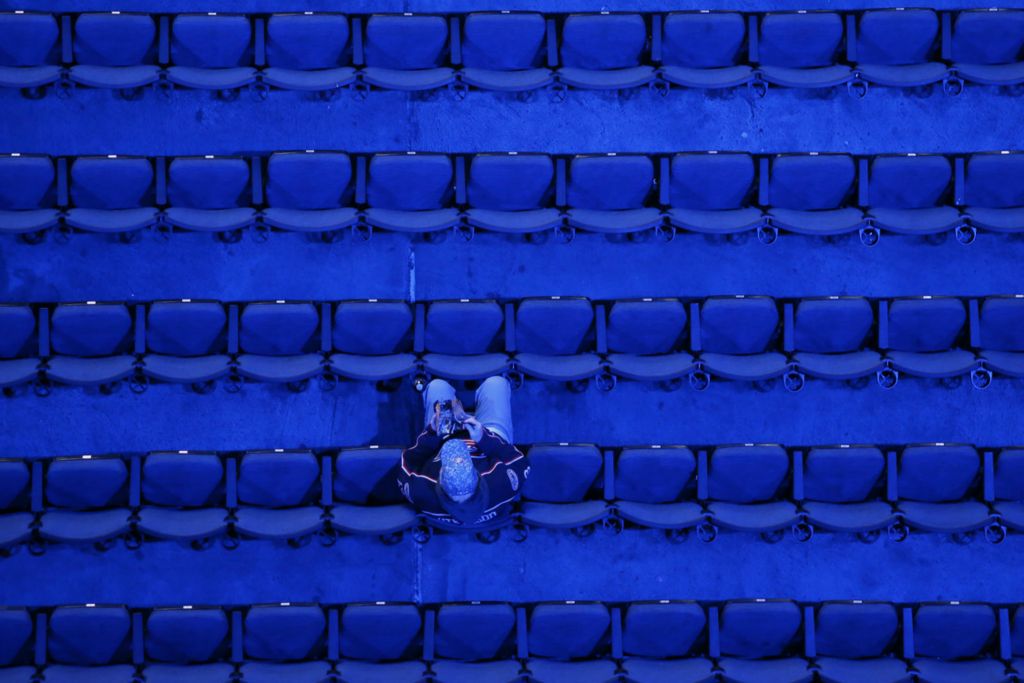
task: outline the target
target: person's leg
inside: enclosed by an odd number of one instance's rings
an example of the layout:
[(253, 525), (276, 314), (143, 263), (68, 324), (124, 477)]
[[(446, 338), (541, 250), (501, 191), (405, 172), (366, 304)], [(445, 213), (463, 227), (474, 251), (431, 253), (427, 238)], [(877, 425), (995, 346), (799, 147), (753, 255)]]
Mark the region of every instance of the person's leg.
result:
[(514, 437), (512, 423), (511, 396), (511, 386), (506, 378), (499, 376), (487, 378), (477, 389), (475, 415), (483, 426), (494, 431), (511, 443)]
[(433, 379), (427, 386), (423, 393), (425, 414), (424, 423), (424, 429), (429, 424), (433, 417), (435, 402), (442, 402), (456, 398), (456, 390), (447, 382), (440, 379)]

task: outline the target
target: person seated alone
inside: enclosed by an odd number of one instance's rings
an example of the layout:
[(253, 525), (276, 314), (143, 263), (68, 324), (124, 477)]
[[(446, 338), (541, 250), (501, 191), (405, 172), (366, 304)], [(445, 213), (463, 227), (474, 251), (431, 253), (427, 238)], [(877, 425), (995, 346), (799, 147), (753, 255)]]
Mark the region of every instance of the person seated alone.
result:
[(512, 444), (511, 387), (505, 378), (497, 376), (486, 379), (477, 390), (475, 415), (467, 414), (450, 383), (435, 378), (424, 391), (425, 427), (413, 446), (403, 451), (397, 483), (404, 496), (435, 525), (469, 530), (491, 527), (507, 516), (529, 474), (529, 466), (525, 456)]

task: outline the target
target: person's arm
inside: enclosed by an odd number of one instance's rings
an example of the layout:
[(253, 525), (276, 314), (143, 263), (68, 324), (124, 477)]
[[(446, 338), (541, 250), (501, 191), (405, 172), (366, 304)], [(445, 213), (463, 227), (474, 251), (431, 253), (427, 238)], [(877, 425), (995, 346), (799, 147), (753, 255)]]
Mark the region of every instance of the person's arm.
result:
[(429, 426), (419, 436), (413, 446), (403, 450), (401, 461), (402, 474), (408, 476), (417, 472), (425, 462), (434, 457), (441, 445), (442, 440)]

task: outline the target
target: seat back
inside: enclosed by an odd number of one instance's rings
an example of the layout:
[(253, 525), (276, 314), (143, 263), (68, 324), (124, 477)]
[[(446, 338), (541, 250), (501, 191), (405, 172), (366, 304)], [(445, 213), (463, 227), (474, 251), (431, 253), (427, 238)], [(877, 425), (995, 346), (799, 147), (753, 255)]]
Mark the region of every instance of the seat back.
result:
[(571, 298), (551, 297), (526, 299), (520, 302), (516, 310), (516, 347), (520, 352), (550, 355), (569, 355), (592, 349), (594, 316), (593, 308), (589, 300), (582, 298)]
[(452, 161), (448, 156), (440, 154), (375, 154), (369, 162), (367, 197), (368, 204), (374, 208), (410, 211), (440, 209), (450, 204), (453, 197), (453, 176)]
[(694, 153), (674, 155), (671, 162), (670, 204), (675, 208), (702, 210), (729, 210), (748, 206), (753, 189), (755, 176), (753, 157), (744, 153)]
[(500, 347), (501, 333), (504, 326), (504, 317), (501, 307), (494, 301), (475, 301), (461, 300), (435, 302), (429, 305), (426, 315), (425, 336), (425, 346), (427, 351), (444, 354), (461, 355), (474, 355), (497, 351)]
[(528, 638), (530, 655), (563, 660), (583, 658), (595, 655), (607, 645), (610, 620), (608, 608), (600, 603), (568, 602), (564, 603), (544, 603), (536, 605), (530, 612)]
[(981, 347), (989, 350), (1012, 351), (1024, 351), (1024, 296), (988, 297), (982, 301), (979, 313), (979, 319), (981, 335)]
[(560, 51), (561, 65), (568, 67), (596, 70), (619, 69), (639, 66), (645, 54), (648, 40), (646, 23), (640, 14), (606, 14), (571, 14), (565, 19), (562, 29)]
[(293, 152), (289, 153), (275, 153), (270, 156), (267, 167), (268, 171), (266, 190), (267, 203), (270, 207), (304, 210), (333, 209), (351, 205), (353, 200), (352, 163), (349, 155), (338, 152)]
[(250, 303), (243, 308), (240, 318), (240, 347), (243, 352), (262, 355), (277, 356), (297, 355), (314, 351), (318, 348), (319, 315), (315, 306), (310, 303), (294, 303), (279, 301), (272, 303)]
[(29, 210), (43, 208), (51, 208), (56, 206), (56, 177), (53, 161), (48, 157), (10, 154), (0, 156), (0, 210)]
[(421, 653), (422, 631), (422, 618), (418, 607), (408, 604), (355, 604), (347, 606), (341, 614), (340, 650), (343, 658), (374, 661), (385, 661), (414, 658)]
[(722, 68), (736, 65), (742, 61), (746, 39), (746, 23), (742, 15), (736, 12), (676, 12), (668, 15), (663, 21), (662, 54), (662, 64), (692, 68)]
[(100, 304), (94, 303), (59, 304), (51, 316), (51, 347), (54, 354), (88, 357), (108, 356), (125, 352), (129, 349), (132, 327), (132, 318), (126, 305), (120, 304)]
[(88, 455), (77, 457), (62, 457), (52, 460), (46, 469), (44, 492), (47, 506), (71, 509), (93, 509), (123, 506), (128, 502), (128, 468), (120, 456), (98, 457)]
[(34, 640), (33, 635), (33, 619), (29, 612), (23, 608), (2, 607), (0, 611), (0, 666), (6, 667), (25, 664), (29, 664), (32, 660)]
[(227, 313), (220, 302), (182, 300), (174, 301), (153, 302), (149, 307), (146, 322), (146, 346), (152, 352), (174, 356), (192, 357), (225, 352), (227, 347)]
[(0, 459), (0, 512), (15, 510), (25, 510), (29, 508), (30, 490), (30, 469), (27, 461), (20, 459)]
[(81, 64), (108, 66), (131, 66), (143, 64), (156, 64), (157, 40), (156, 20), (148, 14), (119, 13), (88, 13), (79, 15), (74, 24), (73, 50), (75, 62)]
[(503, 211), (515, 211), (536, 209), (550, 206), (554, 197), (554, 163), (549, 156), (538, 154), (477, 154), (470, 160), (467, 193), (469, 206), (476, 208)]
[(995, 10), (983, 9), (979, 10), (965, 10), (958, 13), (953, 24), (951, 48), (953, 62), (971, 64), (1009, 64), (1021, 61), (1021, 54), (1024, 47), (1024, 11), (1016, 10)]
[(974, 154), (967, 159), (965, 170), (964, 201), (969, 207), (1004, 208), (1024, 207), (1024, 154), (1014, 153), (1000, 153), (996, 154)]
[(800, 300), (795, 309), (794, 322), (794, 346), (796, 350), (814, 353), (843, 353), (857, 351), (863, 347), (874, 326), (874, 312), (869, 301), (862, 297), (826, 297)]
[(154, 171), (151, 162), (146, 158), (110, 156), (104, 157), (78, 157), (71, 165), (70, 198), (75, 207), (93, 209), (127, 209), (155, 205)]
[(935, 444), (931, 445), (909, 446), (903, 449), (899, 459), (898, 486), (899, 499), (905, 500), (931, 502), (952, 502), (964, 499), (977, 484), (981, 463), (977, 452), (972, 446)]
[(869, 205), (873, 207), (903, 209), (928, 208), (945, 204), (952, 181), (952, 170), (949, 160), (939, 155), (907, 156), (878, 156), (870, 164)]
[(333, 346), (338, 352), (367, 355), (381, 355), (412, 352), (414, 314), (408, 303), (371, 300), (343, 302), (336, 307), (333, 322)]
[(857, 53), (858, 61), (865, 64), (904, 65), (924, 63), (930, 61), (934, 55), (939, 36), (939, 20), (936, 13), (931, 9), (866, 10), (860, 19), (857, 38)]
[(462, 62), (465, 67), (504, 71), (524, 70), (543, 66), (546, 50), (546, 23), (542, 14), (534, 12), (476, 12), (468, 15), (464, 22), (462, 36)]
[(996, 615), (992, 607), (984, 604), (960, 603), (921, 604), (915, 611), (913, 620), (915, 656), (948, 660), (966, 659), (983, 656), (988, 653), (995, 639)]
[(561, 444), (557, 445), (535, 445), (528, 450), (531, 476), (523, 483), (522, 496), (528, 500), (551, 503), (571, 503), (580, 502), (586, 499), (599, 482), (603, 461), (600, 451), (594, 445), (578, 445)]
[(403, 450), (396, 448), (352, 448), (341, 450), (336, 458), (333, 487), (334, 497), (341, 502), (361, 505), (388, 504), (403, 503), (404, 499), (396, 483)]
[(171, 206), (201, 209), (225, 209), (251, 205), (250, 176), (249, 164), (241, 158), (207, 156), (203, 157), (177, 157), (170, 163), (168, 171), (168, 198)]
[(774, 207), (799, 210), (823, 210), (836, 209), (848, 204), (854, 192), (856, 170), (853, 157), (843, 154), (813, 154), (800, 154), (778, 155), (772, 160), (769, 187), (770, 205)]
[(516, 621), (515, 610), (508, 603), (475, 603), (471, 604), (447, 604), (440, 607), (436, 615), (435, 648), (436, 655), (441, 658), (472, 661), (511, 656)]
[(338, 14), (308, 13), (297, 14), (274, 14), (268, 19), (266, 27), (266, 57), (268, 66), (288, 69), (309, 70), (335, 68), (351, 63), (350, 33), (348, 17)]
[(677, 299), (634, 299), (614, 302), (608, 312), (607, 329), (607, 345), (610, 352), (617, 353), (627, 353), (644, 355), (665, 354), (675, 351), (686, 337), (688, 320), (685, 305)]
[(442, 66), (447, 60), (448, 24), (444, 17), (424, 15), (374, 15), (366, 22), (364, 45), (365, 62), (367, 66), (403, 70), (427, 69)]
[(620, 210), (642, 208), (646, 203), (654, 187), (654, 166), (651, 158), (640, 155), (590, 155), (573, 157), (570, 165), (567, 200), (569, 206), (581, 209), (606, 210)]
[(819, 656), (847, 659), (858, 659), (883, 657), (891, 653), (896, 639), (898, 620), (896, 608), (890, 603), (853, 601), (849, 602), (825, 602), (817, 609), (815, 620), (815, 637), (816, 651)]
[(779, 315), (775, 301), (768, 297), (737, 297), (712, 297), (707, 299), (701, 307), (701, 340), (703, 351), (741, 355), (763, 353), (775, 339), (779, 323)]
[(740, 445), (717, 447), (712, 453), (709, 461), (708, 496), (714, 500), (736, 503), (753, 503), (769, 501), (777, 496), (788, 476), (790, 464), (788, 454), (780, 445)]
[(1024, 500), (1024, 448), (1005, 448), (1000, 451), (995, 462), (994, 482), (995, 486), (995, 498), (1002, 500), (1012, 500), (1017, 501)]
[(292, 451), (277, 450), (273, 451), (251, 451), (243, 455), (239, 464), (237, 489), (238, 499), (241, 503), (270, 508), (292, 507), (312, 503), (317, 499), (319, 492), (320, 464), (312, 452), (300, 450)]
[(632, 447), (622, 449), (617, 458), (615, 469), (615, 496), (617, 500), (647, 503), (671, 503), (692, 495), (695, 483), (696, 459), (691, 450), (685, 447)]
[(141, 489), (143, 500), (148, 504), (179, 508), (192, 508), (222, 505), (224, 494), (224, 464), (218, 455), (213, 453), (184, 452), (152, 452), (142, 460)]
[(131, 642), (131, 618), (126, 608), (113, 606), (68, 606), (55, 608), (48, 621), (47, 647), (49, 661), (65, 664), (91, 666), (127, 661)]
[(804, 464), (804, 493), (807, 500), (835, 503), (851, 503), (863, 501), (873, 497), (880, 484), (885, 468), (885, 457), (878, 448), (864, 446), (850, 447), (838, 446), (813, 448), (806, 453)]
[(837, 12), (785, 12), (766, 14), (761, 21), (758, 48), (761, 65), (791, 68), (808, 68), (830, 66), (836, 62), (844, 36), (843, 19)]
[(152, 610), (145, 622), (145, 657), (151, 661), (181, 664), (206, 663), (223, 658), (227, 653), (229, 626), (228, 617), (220, 607), (190, 607), (160, 608)]
[(753, 659), (779, 657), (796, 652), (802, 623), (801, 609), (790, 600), (770, 600), (756, 599), (730, 601), (721, 609), (720, 624), (720, 647), (722, 655)]
[(964, 330), (967, 319), (966, 308), (961, 300), (953, 298), (928, 298), (898, 299), (894, 301), (889, 306), (888, 336), (889, 348), (900, 351), (921, 352), (945, 351), (957, 345)]
[(0, 307), (0, 359), (9, 359), (34, 355), (34, 343), (36, 336), (36, 319), (33, 309), (27, 305), (3, 304)]
[(204, 14), (179, 14), (172, 19), (170, 51), (172, 64), (179, 66), (209, 68), (226, 68), (251, 65), (253, 59), (252, 40), (252, 27), (247, 16), (210, 13)]
[(58, 38), (60, 34), (57, 20), (52, 14), (27, 12), (23, 13), (4, 12), (0, 14), (0, 66), (17, 67), (34, 66), (46, 64), (59, 64), (61, 60)]
[(707, 620), (703, 608), (695, 602), (671, 602), (666, 600), (657, 602), (634, 602), (627, 607), (624, 614), (623, 641), (623, 650), (626, 655), (653, 658), (673, 658), (689, 656), (706, 637), (705, 630)]
[(259, 605), (251, 607), (245, 615), (244, 624), (244, 650), (247, 658), (259, 660), (280, 661), (293, 661), (323, 657), (325, 648), (327, 622), (323, 611), (318, 605), (282, 603), (275, 605)]

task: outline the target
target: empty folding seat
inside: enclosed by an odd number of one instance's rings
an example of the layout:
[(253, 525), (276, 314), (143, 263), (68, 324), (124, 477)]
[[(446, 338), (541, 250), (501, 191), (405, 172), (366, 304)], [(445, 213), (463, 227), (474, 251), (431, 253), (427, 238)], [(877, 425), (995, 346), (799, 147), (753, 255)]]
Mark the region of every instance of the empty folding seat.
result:
[(820, 679), (827, 683), (909, 683), (913, 678), (904, 662), (894, 655), (898, 625), (897, 610), (891, 603), (858, 601), (844, 602), (825, 602), (815, 611), (815, 647)]
[(819, 528), (831, 531), (860, 533), (884, 529), (896, 521), (897, 517), (891, 504), (881, 498), (886, 466), (885, 457), (877, 447), (840, 445), (832, 447), (816, 447), (809, 449), (803, 457), (803, 499), (801, 507), (810, 523)]
[(229, 632), (229, 619), (220, 607), (183, 606), (171, 608), (158, 608), (151, 611), (145, 620), (145, 657), (150, 662), (144, 669), (145, 680), (149, 683), (178, 683), (182, 681), (201, 683), (224, 683), (232, 677), (234, 666), (224, 660), (228, 654)]
[(991, 605), (952, 602), (944, 603), (922, 604), (913, 612), (913, 666), (917, 673), (916, 679), (922, 683), (942, 683), (946, 681), (970, 681), (974, 683), (1000, 683), (1011, 680), (1003, 663), (991, 656), (996, 635), (996, 615)]
[(374, 381), (398, 378), (414, 373), (418, 361), (413, 353), (413, 312), (409, 304), (401, 301), (373, 300), (340, 302), (336, 307), (333, 322), (333, 344), (335, 352), (328, 358), (331, 372), (353, 379)]
[(477, 227), (498, 232), (519, 234), (536, 232), (557, 227), (561, 224), (561, 212), (552, 206), (554, 197), (554, 163), (548, 155), (507, 153), (503, 154), (476, 154), (470, 161), (467, 189), (468, 209), (466, 213), (469, 223)]
[(702, 606), (693, 602), (677, 602), (664, 600), (657, 602), (634, 602), (625, 609), (622, 635), (623, 651), (626, 657), (622, 664), (628, 680), (640, 683), (653, 683), (673, 681), (691, 683), (710, 683), (718, 679), (708, 658), (693, 655), (696, 650), (703, 649), (707, 620)]
[(1017, 10), (990, 9), (964, 10), (957, 14), (953, 24), (951, 40), (951, 55), (956, 75), (968, 81), (985, 85), (1012, 85), (1024, 82), (1024, 61), (1021, 54), (1024, 47), (1024, 12)]
[(5, 304), (0, 306), (0, 387), (4, 389), (28, 382), (37, 377), (40, 363), (37, 357), (36, 334), (36, 319), (33, 309), (26, 305)]
[(113, 303), (86, 302), (59, 304), (53, 312), (50, 323), (50, 336), (51, 356), (46, 362), (45, 374), (47, 378), (64, 384), (84, 386), (109, 384), (130, 376), (134, 372), (135, 357), (131, 355), (133, 322), (127, 305)]
[(72, 207), (67, 213), (65, 220), (68, 226), (84, 231), (110, 233), (127, 233), (150, 227), (157, 221), (159, 212), (155, 205), (154, 169), (150, 160), (145, 158), (110, 155), (103, 157), (79, 157), (71, 165), (70, 192)]
[(857, 74), (873, 84), (900, 87), (912, 87), (926, 85), (941, 81), (947, 77), (949, 70), (938, 58), (939, 30), (939, 18), (932, 9), (900, 9), (868, 10), (863, 13), (858, 24), (855, 48)]
[(704, 519), (702, 506), (695, 501), (695, 476), (697, 465), (693, 452), (685, 446), (624, 447), (615, 459), (614, 504), (619, 516), (628, 521), (641, 526), (670, 530), (692, 528)]
[(594, 351), (594, 311), (590, 301), (581, 297), (548, 297), (523, 299), (517, 307), (515, 320), (516, 344), (515, 366), (526, 374), (540, 379), (558, 381), (574, 381), (587, 379), (596, 375), (601, 371), (601, 359)]
[(858, 230), (865, 223), (862, 210), (852, 205), (855, 193), (856, 169), (853, 158), (844, 154), (809, 154), (777, 155), (771, 161), (768, 198), (770, 208), (768, 214), (774, 226), (790, 232), (818, 236), (843, 234)]
[(608, 312), (607, 327), (608, 369), (617, 376), (640, 381), (658, 381), (669, 382), (689, 373), (695, 369), (694, 359), (690, 353), (681, 349), (681, 345), (687, 337), (687, 316), (684, 304), (677, 299), (643, 299), (615, 301)]
[(330, 512), (331, 527), (344, 533), (386, 535), (398, 533), (415, 525), (417, 521), (417, 514), (407, 503), (397, 484), (397, 472), (401, 462), (402, 450), (398, 448), (367, 448), (342, 449), (335, 460), (333, 490), (334, 504)]
[(527, 454), (531, 469), (530, 476), (523, 485), (522, 519), (526, 524), (539, 527), (568, 529), (581, 528), (599, 521), (606, 517), (609, 508), (597, 489), (601, 484), (603, 458), (601, 453), (593, 444), (546, 444), (532, 445)]
[(366, 23), (363, 47), (365, 65), (361, 72), (364, 83), (383, 88), (408, 91), (427, 90), (446, 86), (454, 80), (454, 70), (448, 67), (448, 23), (443, 16), (415, 15), (408, 13), (403, 15), (372, 15)]
[(882, 340), (881, 346), (888, 349), (886, 357), (896, 370), (917, 376), (933, 378), (953, 377), (971, 372), (978, 365), (974, 354), (960, 347), (960, 342), (967, 320), (967, 314), (963, 302), (955, 297), (922, 297), (897, 299), (889, 304), (887, 338)]
[(26, 683), (32, 680), (36, 672), (33, 662), (33, 617), (25, 608), (2, 607), (0, 611), (0, 680), (11, 682)]
[(450, 206), (453, 198), (453, 174), (452, 161), (448, 156), (439, 154), (418, 154), (410, 152), (402, 154), (375, 154), (369, 162), (366, 219), (372, 226), (397, 232), (424, 233), (448, 229), (456, 225), (459, 219), (458, 210)]
[(422, 619), (419, 609), (415, 605), (378, 603), (374, 604), (352, 604), (345, 607), (341, 615), (340, 632), (340, 648), (341, 660), (338, 664), (342, 680), (354, 682), (393, 681), (397, 683), (416, 683), (425, 676), (425, 665), (419, 660), (422, 653)]
[(480, 379), (505, 372), (509, 362), (508, 357), (504, 352), (504, 317), (501, 306), (493, 301), (458, 300), (433, 302), (427, 308), (425, 330), (425, 347), (426, 353), (423, 357), (426, 371), (435, 376), (456, 379)]
[(306, 12), (300, 14), (272, 14), (266, 24), (266, 56), (267, 66), (261, 73), (262, 83), (283, 89), (309, 91), (328, 91), (353, 83), (356, 77), (356, 69), (351, 65), (352, 59), (348, 18), (344, 15)]
[(204, 14), (179, 14), (174, 17), (171, 24), (170, 56), (172, 64), (167, 71), (170, 82), (186, 87), (222, 91), (240, 88), (253, 82), (256, 76), (256, 69), (252, 66), (253, 56), (252, 44), (253, 32), (249, 19), (241, 15), (228, 15), (211, 12)]
[(435, 680), (441, 683), (475, 683), (479, 681), (498, 683), (509, 683), (520, 680), (520, 663), (514, 659), (515, 653), (513, 642), (515, 636), (516, 612), (508, 603), (473, 603), (469, 604), (445, 604), (439, 608), (436, 615), (435, 638), (435, 660), (432, 665)]
[(166, 221), (175, 228), (204, 232), (229, 233), (248, 227), (254, 222), (256, 211), (252, 207), (249, 164), (243, 158), (231, 157), (216, 157), (210, 155), (203, 157), (180, 157), (171, 161), (168, 172), (168, 194), (169, 206), (165, 212)]
[(781, 530), (794, 524), (800, 518), (796, 506), (788, 500), (778, 500), (778, 496), (789, 494), (783, 489), (790, 472), (790, 458), (785, 449), (777, 445), (744, 444), (718, 447), (710, 455), (707, 489), (707, 508), (715, 525), (728, 529), (766, 533)]
[(130, 614), (126, 608), (115, 606), (99, 606), (90, 604), (83, 606), (57, 607), (48, 619), (47, 647), (48, 661), (53, 663), (46, 667), (46, 680), (57, 683), (133, 683), (135, 667), (128, 664), (132, 640)]
[(615, 675), (615, 662), (607, 658), (591, 659), (604, 654), (607, 647), (610, 618), (608, 608), (601, 603), (578, 602), (544, 603), (536, 605), (530, 613), (528, 625), (528, 641), (530, 658), (527, 663), (531, 679), (543, 683), (553, 683), (570, 680), (603, 681), (613, 680)]
[(734, 12), (714, 12), (703, 10), (696, 13), (671, 13), (664, 20), (662, 30), (662, 56), (659, 76), (670, 83), (693, 88), (725, 88), (738, 86), (750, 82), (753, 77), (753, 69), (745, 63), (746, 22), (741, 14)]
[(866, 347), (875, 324), (873, 310), (869, 301), (862, 297), (848, 297), (831, 296), (802, 299), (795, 307), (793, 330), (793, 360), (798, 371), (814, 377), (830, 380), (847, 380), (871, 375), (883, 367), (882, 355), (874, 350)]
[(58, 22), (53, 15), (46, 13), (27, 13), (22, 11), (0, 13), (0, 87), (15, 88), (38, 88), (56, 82), (61, 76), (61, 60)]
[(766, 82), (787, 87), (818, 88), (832, 87), (849, 81), (852, 76), (850, 67), (840, 62), (844, 40), (843, 18), (837, 12), (790, 12), (768, 13), (761, 19), (758, 43), (759, 71)]
[(78, 457), (62, 457), (52, 460), (46, 469), (44, 488), (45, 511), (41, 518), (40, 533), (44, 539), (61, 542), (93, 543), (106, 541), (129, 531), (131, 527), (131, 511), (128, 507), (128, 467), (122, 458), (116, 456), (100, 457), (87, 455)]
[[(24, 459), (0, 459), (0, 552), (7, 548), (28, 539), (32, 532), (31, 526), (35, 518), (30, 511), (30, 487), (31, 481), (29, 464)], [(0, 634), (3, 634), (5, 613), (0, 610)], [(4, 648), (0, 644), (0, 666), (5, 666)], [(0, 638), (1, 644), (4, 638)]]
[(709, 152), (697, 154), (676, 154), (671, 161), (670, 207), (668, 214), (671, 224), (678, 228), (707, 234), (725, 234), (743, 232), (759, 228), (762, 223), (762, 211), (753, 204), (752, 198), (755, 176), (755, 164), (750, 154)]
[(662, 221), (660, 209), (647, 205), (654, 188), (654, 165), (650, 157), (639, 155), (619, 155), (613, 154), (575, 156), (570, 163), (567, 196), (569, 224), (576, 228), (609, 234), (637, 232), (657, 227)]
[(460, 72), (462, 82), (483, 89), (511, 92), (529, 90), (547, 86), (552, 80), (552, 72), (546, 65), (546, 23), (542, 14), (531, 12), (503, 12), (477, 12), (467, 15), (464, 22), (461, 49), (463, 67)]
[(320, 463), (314, 454), (307, 450), (288, 451), (277, 449), (272, 451), (252, 451), (243, 455), (238, 465), (237, 493), (239, 508), (234, 514), (233, 529), (246, 536), (271, 539), (300, 539), (323, 529), (323, 511), (320, 505)]
[(80, 14), (74, 23), (73, 51), (75, 64), (70, 70), (70, 77), (73, 82), (82, 85), (101, 88), (128, 89), (138, 88), (156, 82), (160, 74), (160, 68), (157, 64), (157, 23), (154, 17), (147, 14), (106, 12)]
[(61, 211), (57, 208), (56, 187), (56, 177), (53, 161), (45, 156), (14, 154), (0, 155), (0, 234), (25, 234), (38, 232), (57, 225)]
[(980, 337), (977, 343), (979, 356), (983, 362), (985, 368), (1003, 375), (1014, 377), (1024, 377), (1024, 295), (988, 296), (980, 304), (978, 333)]
[(958, 211), (948, 203), (953, 178), (950, 160), (940, 155), (909, 155), (880, 156), (873, 159), (870, 165), (869, 192), (869, 215), (874, 225), (879, 228), (898, 233), (912, 235), (936, 234), (955, 229), (961, 221)]
[(973, 154), (966, 160), (964, 194), (965, 214), (972, 226), (989, 231), (1015, 233), (1024, 232), (1024, 154), (1003, 151), (996, 154)]
[(711, 297), (704, 302), (700, 311), (700, 360), (703, 367), (712, 374), (729, 379), (753, 381), (770, 379), (784, 373), (788, 364), (785, 356), (773, 350), (779, 323), (779, 316), (775, 301), (769, 297), (757, 296), (735, 296), (731, 297)]
[(240, 375), (253, 380), (269, 382), (297, 383), (322, 373), (324, 360), (319, 343), (320, 316), (312, 303), (287, 302), (281, 300), (274, 302), (248, 303), (240, 314), (240, 354), (237, 358), (237, 368)]
[(230, 369), (230, 358), (227, 354), (227, 315), (222, 303), (212, 301), (177, 300), (150, 303), (146, 319), (146, 342), (147, 352), (143, 360), (143, 370), (148, 377), (165, 382), (200, 384), (212, 381), (227, 374)]
[(648, 32), (644, 17), (639, 14), (613, 14), (603, 12), (599, 14), (571, 14), (564, 21), (561, 34), (559, 79), (561, 83), (579, 88), (603, 90), (613, 90), (637, 87), (649, 83), (655, 75), (654, 67), (643, 63), (648, 58)]
[(1003, 524), (1017, 531), (1024, 531), (1024, 449), (1018, 448), (1004, 448), (996, 455), (994, 474), (994, 498), (993, 509), (999, 516)]
[(347, 154), (335, 152), (309, 152), (273, 153), (267, 164), (268, 173), (266, 191), (267, 207), (261, 213), (263, 223), (275, 229), (302, 232), (329, 232), (353, 226), (358, 218), (358, 212), (352, 204), (354, 196), (352, 161)]
[(153, 452), (143, 458), (141, 476), (141, 508), (138, 512), (137, 529), (146, 536), (185, 541), (199, 541), (223, 534), (228, 528), (228, 514), (225, 504), (225, 488), (224, 465), (218, 454), (182, 451), (174, 452)]
[(815, 678), (806, 661), (798, 656), (802, 622), (800, 607), (788, 600), (775, 600), (756, 599), (730, 601), (721, 609), (720, 626), (720, 649), (722, 657), (718, 664), (724, 671), (723, 680), (733, 683), (759, 683), (767, 680), (790, 683), (809, 683)]
[(258, 605), (251, 607), (245, 615), (244, 626), (244, 648), (247, 661), (239, 668), (244, 680), (257, 683), (276, 683), (280, 681), (318, 681), (327, 680), (331, 665), (325, 660), (326, 650), (327, 621), (322, 608), (313, 604), (281, 603), (277, 605)]
[(973, 446), (939, 443), (935, 444), (908, 446), (900, 454), (897, 486), (899, 511), (909, 525), (924, 531), (956, 534), (969, 532), (986, 526), (991, 520), (988, 506), (978, 499), (981, 459)]

